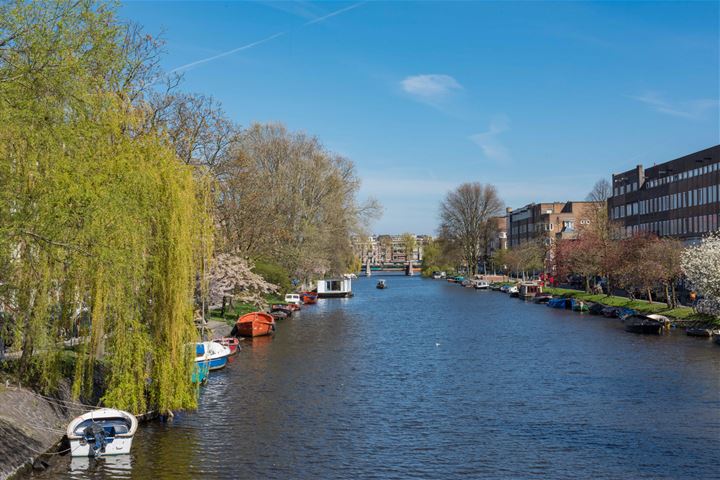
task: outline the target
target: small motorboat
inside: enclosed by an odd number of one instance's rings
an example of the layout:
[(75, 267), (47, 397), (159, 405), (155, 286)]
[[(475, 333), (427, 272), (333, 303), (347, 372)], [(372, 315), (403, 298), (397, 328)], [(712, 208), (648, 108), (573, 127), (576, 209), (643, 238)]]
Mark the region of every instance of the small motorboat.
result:
[(710, 338), (714, 336), (716, 337), (716, 342), (720, 335), (720, 330), (716, 330), (708, 328), (691, 327), (686, 329), (686, 334), (689, 336), (703, 337)]
[(318, 296), (317, 293), (311, 292), (304, 292), (300, 294), (300, 296), (303, 303), (304, 304), (313, 304), (317, 303)]
[(533, 299), (534, 303), (546, 303), (550, 301), (553, 297), (550, 293), (544, 292), (540, 292), (535, 295)]
[(547, 305), (548, 307), (560, 309), (565, 309), (572, 310), (575, 305), (575, 300), (572, 298), (559, 297), (561, 298), (553, 298), (548, 300)]
[(230, 354), (233, 355), (237, 353), (240, 349), (240, 340), (236, 337), (224, 337), (222, 338), (214, 339), (213, 341), (229, 348), (230, 350)]
[(291, 293), (292, 294), (286, 294), (284, 298), (284, 301), (289, 304), (299, 305), (302, 303), (300, 295)]
[(292, 310), (287, 309), (283, 308), (274, 308), (268, 313), (276, 320), (284, 319), (289, 318), (292, 316)]
[(101, 408), (84, 414), (72, 420), (68, 426), (66, 432), (70, 445), (71, 457), (99, 457), (105, 455), (117, 455), (130, 453), (133, 438), (138, 426), (138, 422), (135, 416), (125, 411), (107, 408)]
[[(636, 314), (640, 313), (633, 309), (624, 307), (618, 307), (615, 313), (617, 318), (619, 318), (623, 320), (628, 317), (634, 315), (638, 315)], [(653, 317), (649, 315), (647, 315), (647, 317), (652, 319)], [(666, 317), (662, 317), (665, 318), (666, 320)]]
[(385, 280), (379, 280), (376, 285), (376, 288), (379, 289), (386, 289), (387, 287)]
[(602, 309), (602, 315), (608, 318), (617, 318), (618, 307), (610, 306), (609, 306)]
[(207, 362), (209, 371), (223, 369), (227, 364), (228, 358), (231, 353), (230, 348), (219, 343), (206, 341), (196, 343), (196, 363), (201, 362)]
[(564, 309), (565, 307), (565, 299), (563, 298), (552, 298), (547, 301), (546, 306), (551, 308)]
[(593, 315), (602, 315), (605, 308), (605, 306), (599, 303), (593, 303), (589, 308), (589, 313)]
[(625, 329), (627, 332), (641, 334), (660, 334), (664, 324), (658, 320), (647, 317), (649, 316), (638, 314), (630, 315), (624, 318), (625, 325)]
[(573, 311), (580, 312), (587, 312), (589, 311), (589, 307), (585, 302), (581, 301), (575, 301), (573, 298), (572, 309)]
[(242, 316), (238, 319), (232, 333), (236, 336), (249, 337), (254, 337), (268, 335), (272, 334), (275, 330), (276, 326), (275, 320), (272, 315), (264, 312), (252, 312)]
[(509, 297), (519, 298), (520, 294), (519, 289), (517, 286), (511, 286), (507, 289), (507, 293), (511, 296)]
[(490, 283), (485, 280), (476, 280), (474, 283), (474, 288), (478, 290), (488, 290), (489, 288), (489, 284)]
[(296, 304), (275, 304), (271, 305), (271, 310), (282, 309), (283, 309), (291, 311), (291, 312), (298, 311), (301, 309), (300, 305)]

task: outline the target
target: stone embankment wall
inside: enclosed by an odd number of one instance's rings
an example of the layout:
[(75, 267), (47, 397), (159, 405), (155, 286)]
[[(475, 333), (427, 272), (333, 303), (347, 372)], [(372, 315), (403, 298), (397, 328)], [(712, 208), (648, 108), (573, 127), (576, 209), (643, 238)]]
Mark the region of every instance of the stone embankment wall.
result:
[(34, 462), (42, 454), (48, 451), (62, 439), (67, 425), (71, 419), (87, 410), (87, 408), (59, 399), (45, 398), (27, 389), (12, 386), (0, 385), (0, 480), (6, 479)]

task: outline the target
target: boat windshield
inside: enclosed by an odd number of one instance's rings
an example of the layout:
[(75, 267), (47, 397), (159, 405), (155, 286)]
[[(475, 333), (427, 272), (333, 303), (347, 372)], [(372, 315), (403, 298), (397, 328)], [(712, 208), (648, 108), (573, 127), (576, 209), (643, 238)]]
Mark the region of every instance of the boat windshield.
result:
[(93, 423), (101, 425), (106, 432), (112, 435), (119, 434), (127, 434), (130, 428), (130, 424), (129, 420), (119, 417), (112, 417), (114, 418), (90, 419), (85, 420), (78, 425), (73, 432), (75, 435), (82, 436), (86, 428), (93, 424)]

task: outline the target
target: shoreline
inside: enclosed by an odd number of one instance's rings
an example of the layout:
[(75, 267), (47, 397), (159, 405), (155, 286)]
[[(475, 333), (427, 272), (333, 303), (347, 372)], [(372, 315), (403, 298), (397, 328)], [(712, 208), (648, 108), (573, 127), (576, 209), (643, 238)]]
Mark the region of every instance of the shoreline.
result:
[[(0, 480), (7, 480), (17, 478), (34, 470), (44, 470), (50, 466), (55, 459), (67, 455), (65, 430), (72, 419), (90, 410), (98, 407), (79, 403), (71, 400), (67, 381), (62, 385), (57, 398), (42, 395), (27, 387), (7, 382), (0, 385), (0, 460)], [(226, 336), (232, 329), (227, 323), (215, 320), (208, 320), (206, 327), (211, 331), (213, 337)], [(136, 416), (140, 423), (145, 423), (158, 418), (157, 412), (147, 412)]]

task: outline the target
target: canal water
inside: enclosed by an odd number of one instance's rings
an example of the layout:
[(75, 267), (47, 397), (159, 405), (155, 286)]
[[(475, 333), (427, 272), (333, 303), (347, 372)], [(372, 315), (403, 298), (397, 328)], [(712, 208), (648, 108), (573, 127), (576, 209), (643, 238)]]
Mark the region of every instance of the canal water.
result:
[[(557, 310), (511, 298), (499, 292), (470, 290), (444, 281), (389, 275), (354, 280), (355, 298), (322, 300), (279, 324), (276, 336), (246, 342), (226, 370), (214, 373), (201, 392), (199, 411), (180, 414), (172, 422), (141, 425), (130, 456), (96, 460), (63, 458), (35, 478), (181, 478), (316, 479), (320, 478), (547, 479), (669, 479), (720, 478), (720, 346), (676, 332), (666, 336), (643, 336), (625, 333), (619, 320)], [(387, 279), (388, 290), (374, 288), (379, 278)]]

